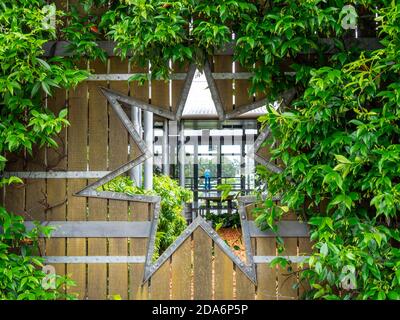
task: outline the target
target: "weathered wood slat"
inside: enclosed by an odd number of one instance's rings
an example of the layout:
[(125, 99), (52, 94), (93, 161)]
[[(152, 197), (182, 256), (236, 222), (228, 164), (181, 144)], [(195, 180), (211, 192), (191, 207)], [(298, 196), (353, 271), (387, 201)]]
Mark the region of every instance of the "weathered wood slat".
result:
[[(299, 238), (298, 241), (299, 250), (299, 254), (300, 256), (305, 255), (310, 255), (312, 252), (312, 243), (311, 243), (309, 238)], [(310, 290), (310, 288), (309, 284), (305, 281), (301, 281), (300, 276), (299, 274), (299, 299), (302, 299), (302, 297), (306, 291)], [(301, 265), (303, 269), (305, 269), (309, 266), (306, 264), (301, 264), (298, 266), (299, 270)]]
[[(143, 238), (149, 236), (151, 224), (149, 221), (143, 222), (113, 221), (52, 221), (50, 222), (43, 222), (42, 225), (55, 228), (51, 235), (52, 238), (102, 238), (100, 237), (125, 238), (131, 237), (134, 238)], [(28, 230), (30, 230), (34, 227), (33, 223), (27, 222), (25, 224)]]
[[(249, 80), (247, 80), (235, 79), (234, 84), (235, 88), (234, 92), (235, 98), (235, 109), (240, 109), (242, 105), (243, 106), (251, 104), (254, 101), (253, 96), (249, 95), (249, 90), (251, 86), (251, 84)], [(248, 71), (239, 64), (241, 63), (236, 62), (235, 63), (235, 73), (243, 73), (243, 71)]]
[[(89, 170), (107, 170), (107, 165), (108, 125), (108, 118), (107, 101), (98, 89), (98, 86), (107, 86), (106, 82), (95, 83), (93, 82), (88, 82), (88, 86), (89, 102), (88, 106), (89, 110), (88, 146), (89, 158)], [(107, 264), (97, 264), (95, 265), (88, 265), (88, 298), (96, 300), (107, 299)], [(107, 220), (107, 200), (103, 199), (88, 198), (88, 219), (94, 221), (103, 221)], [(107, 255), (107, 239), (100, 236), (97, 238), (92, 238), (88, 239), (88, 255)], [(95, 61), (90, 64), (90, 69), (94, 71), (103, 73), (107, 72), (107, 65), (99, 61)], [(95, 180), (89, 180), (88, 183), (93, 183)]]
[[(47, 180), (47, 198), (48, 202), (51, 207), (47, 212), (47, 221), (66, 221), (67, 183), (66, 179), (60, 179), (58, 180)], [(66, 129), (63, 129), (58, 136), (54, 138), (58, 145), (58, 149), (50, 148), (47, 149), (47, 162), (48, 166), (62, 170), (67, 170), (66, 153)], [(66, 92), (62, 89), (56, 89), (52, 97), (48, 97), (48, 103), (47, 107), (55, 114), (59, 114), (60, 111), (65, 108), (66, 102)], [(46, 239), (46, 250), (45, 254), (51, 256), (66, 255), (66, 238), (59, 238), (57, 239)], [(54, 264), (57, 274), (61, 275), (65, 275), (66, 271), (66, 264)]]
[(236, 299), (239, 300), (254, 300), (255, 298), (255, 286), (253, 282), (251, 282), (249, 278), (237, 267), (236, 268)]
[[(112, 108), (109, 106), (109, 147), (108, 152), (109, 164), (109, 168), (113, 170), (128, 161), (128, 132)], [(120, 295), (123, 300), (128, 298), (128, 264), (109, 265), (109, 295)], [(109, 200), (109, 218), (113, 220), (128, 221), (129, 216), (128, 209), (128, 202), (124, 201)], [(109, 255), (128, 255), (128, 238), (109, 238)], [(110, 72), (128, 72), (129, 68), (128, 62), (122, 61), (118, 58), (110, 58)], [(110, 82), (110, 89), (118, 91), (128, 95), (129, 88), (127, 83), (115, 82)]]
[(194, 300), (212, 300), (212, 240), (200, 226), (193, 233), (194, 262)]
[(170, 293), (171, 295), (170, 286), (171, 276), (170, 263), (170, 259), (166, 260), (160, 268), (157, 273), (155, 273), (151, 279), (151, 283), (150, 287), (151, 293), (151, 299), (156, 300), (166, 300), (170, 299)]
[[(290, 274), (297, 271), (297, 263), (291, 263), (291, 270), (285, 269), (279, 266), (277, 271), (278, 277), (278, 300), (287, 300), (298, 299), (298, 290), (292, 287), (297, 283), (297, 277), (296, 273)], [(279, 255), (286, 255), (293, 256), (297, 255), (297, 238), (284, 238), (285, 247), (285, 251)]]
[[(42, 180), (37, 180), (25, 179), (25, 207), (26, 215), (25, 220), (44, 220), (46, 215), (45, 216), (46, 198), (46, 181)], [(32, 151), (32, 155), (27, 157), (27, 162), (26, 169), (30, 171), (41, 170), (45, 167), (46, 152), (46, 148), (44, 147), (33, 146)]]
[[(68, 104), (69, 106), (69, 113), (68, 117), (70, 124), (68, 131), (68, 170), (87, 170), (87, 145), (88, 123), (88, 105), (87, 96), (88, 92), (87, 83), (82, 83), (74, 89), (69, 90)], [(68, 221), (82, 221), (87, 219), (86, 214), (86, 199), (76, 197), (73, 195), (87, 185), (87, 179), (68, 180), (67, 195), (68, 199), (67, 214)], [(67, 273), (71, 275), (72, 279), (76, 281), (77, 286), (70, 288), (69, 292), (77, 293), (80, 300), (86, 298), (87, 289), (86, 286), (86, 264), (67, 264)], [(86, 238), (67, 238), (67, 255), (76, 256), (82, 256), (86, 255)], [(80, 68), (86, 68), (86, 62), (82, 62)]]
[[(257, 274), (257, 284), (258, 282), (257, 290), (257, 300), (272, 300), (276, 299), (276, 286), (277, 282), (276, 267), (272, 268), (266, 264), (260, 264), (256, 266)], [(256, 249), (257, 255), (264, 256), (270, 255), (271, 256), (276, 256), (276, 240), (272, 238), (256, 238)], [(256, 262), (256, 255), (254, 259)]]
[[(135, 264), (128, 264), (129, 270), (129, 299), (136, 300), (147, 299), (147, 288), (148, 284), (147, 283), (142, 287), (142, 283), (144, 275), (145, 261), (141, 263)], [(137, 255), (141, 255), (146, 256), (147, 250), (148, 238), (130, 238), (130, 257)]]
[[(223, 80), (215, 80), (216, 85), (218, 89), (219, 94), (225, 113), (233, 110), (233, 84), (232, 80), (225, 79)], [(214, 59), (213, 72), (232, 72), (232, 56), (215, 56)]]
[[(277, 224), (278, 226), (278, 235), (282, 237), (308, 237), (309, 233), (308, 228), (306, 223), (302, 223), (298, 221), (282, 221)], [(270, 230), (266, 231), (261, 231), (257, 226), (254, 221), (249, 221), (250, 236), (259, 238), (266, 237), (272, 237), (272, 238), (276, 237), (276, 234)]]
[(231, 259), (216, 245), (214, 245), (214, 253), (215, 257), (214, 268), (214, 299), (219, 300), (233, 300), (233, 271), (234, 265)]
[(191, 245), (191, 239), (188, 237), (173, 255), (172, 258), (172, 300), (186, 300), (191, 299), (191, 280), (192, 282), (191, 254), (192, 250)]
[[(79, 256), (73, 256), (70, 255), (66, 256), (44, 256), (45, 261), (48, 263), (57, 263), (80, 264), (96, 265), (111, 264), (125, 264), (129, 263), (134, 264), (143, 264), (145, 261), (145, 256), (101, 256), (97, 255)], [(101, 278), (99, 274), (99, 280), (106, 280), (106, 276), (102, 277)]]

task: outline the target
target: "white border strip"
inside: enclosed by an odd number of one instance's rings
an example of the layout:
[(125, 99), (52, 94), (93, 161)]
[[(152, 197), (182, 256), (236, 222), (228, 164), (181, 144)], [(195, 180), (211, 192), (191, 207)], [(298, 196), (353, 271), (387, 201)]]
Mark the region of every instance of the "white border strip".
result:
[(288, 260), (293, 263), (300, 263), (305, 261), (310, 256), (253, 256), (254, 262), (257, 264), (269, 263), (273, 261), (272, 260), (279, 257), (284, 258)]
[(24, 171), (22, 172), (3, 172), (0, 177), (8, 178), (12, 176), (18, 177), (24, 179), (82, 179), (101, 178), (110, 173), (110, 171), (46, 171), (39, 171), (35, 172), (31, 171)]
[(58, 263), (77, 264), (99, 264), (112, 263), (110, 264), (132, 263), (136, 264), (145, 263), (145, 256), (46, 256), (42, 258), (44, 258), (47, 264), (54, 263), (54, 264)]

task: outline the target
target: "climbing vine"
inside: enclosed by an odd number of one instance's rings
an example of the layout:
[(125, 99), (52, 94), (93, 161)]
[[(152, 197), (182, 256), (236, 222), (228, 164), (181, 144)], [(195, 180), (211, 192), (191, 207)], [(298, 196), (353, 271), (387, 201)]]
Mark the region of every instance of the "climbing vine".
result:
[[(22, 1), (7, 0), (0, 3), (0, 165), (0, 173), (4, 169), (10, 153), (26, 152), (32, 155), (32, 149), (34, 145), (53, 147), (58, 146), (53, 138), (64, 126), (68, 125), (66, 109), (55, 115), (45, 107), (46, 96), (50, 96), (55, 88), (69, 88), (86, 78), (86, 72), (81, 71), (72, 65), (68, 60), (55, 57), (46, 60), (43, 56), (43, 45), (48, 41), (55, 38), (55, 28), (48, 28), (47, 20), (49, 12), (44, 9), (45, 2), (36, 0)], [(38, 238), (40, 233), (50, 234), (50, 230), (37, 227), (30, 231), (26, 230), (23, 224), (23, 219), (19, 216), (20, 212), (9, 213), (0, 206), (0, 299), (44, 299), (73, 298), (70, 295), (66, 296), (62, 293), (66, 285), (72, 285), (71, 281), (66, 278), (56, 276), (56, 285), (48, 288), (41, 285), (47, 275), (40, 269), (43, 265), (43, 259), (37, 257)], [(19, 178), (13, 177), (0, 179), (0, 187), (14, 183), (23, 183)]]

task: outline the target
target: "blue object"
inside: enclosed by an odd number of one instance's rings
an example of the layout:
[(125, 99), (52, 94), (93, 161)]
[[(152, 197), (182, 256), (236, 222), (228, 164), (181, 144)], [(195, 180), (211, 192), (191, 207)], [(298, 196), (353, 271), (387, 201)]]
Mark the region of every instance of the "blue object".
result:
[(211, 173), (209, 169), (206, 169), (204, 173), (205, 183), (205, 190), (211, 190)]

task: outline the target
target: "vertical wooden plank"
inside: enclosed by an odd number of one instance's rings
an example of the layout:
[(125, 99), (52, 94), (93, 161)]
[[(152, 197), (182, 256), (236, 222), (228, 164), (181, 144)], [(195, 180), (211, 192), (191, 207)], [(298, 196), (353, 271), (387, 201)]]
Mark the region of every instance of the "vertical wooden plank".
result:
[[(87, 170), (87, 145), (88, 123), (87, 82), (80, 84), (77, 88), (69, 90), (69, 97), (68, 101), (69, 107), (69, 120), (71, 125), (68, 129), (68, 170), (75, 171)], [(68, 198), (67, 215), (67, 219), (71, 221), (81, 221), (86, 220), (86, 198), (73, 196), (75, 193), (84, 188), (87, 184), (87, 179), (70, 179), (68, 182), (67, 192)], [(82, 299), (86, 298), (86, 264), (69, 264), (67, 267), (67, 273), (71, 275), (76, 282), (77, 286), (69, 290), (78, 294), (78, 298)], [(73, 256), (86, 256), (86, 238), (69, 238), (67, 241), (67, 254)], [(85, 67), (84, 62), (81, 68)]]
[[(46, 183), (45, 179), (26, 179), (25, 192), (26, 192), (25, 197), (26, 204), (25, 205), (26, 216), (26, 220), (30, 220), (45, 221), (45, 207), (47, 203), (46, 194)], [(32, 151), (32, 155), (27, 156), (27, 162), (26, 171), (44, 171), (46, 168), (45, 160), (46, 156), (46, 147), (33, 146)]]
[[(297, 284), (297, 276), (296, 274), (288, 276), (287, 274), (291, 274), (293, 272), (297, 271), (297, 266), (295, 263), (291, 263), (292, 271), (288, 270), (278, 266), (278, 300), (292, 300), (298, 298), (298, 294), (297, 289), (293, 289), (293, 285)], [(297, 238), (285, 238), (284, 241), (285, 247), (285, 251), (279, 255), (290, 256), (297, 256)]]
[[(13, 184), (5, 187), (4, 205), (7, 211), (15, 214), (20, 215), (25, 217), (25, 184)], [(22, 152), (16, 155), (7, 154), (8, 161), (6, 167), (6, 171), (22, 171), (24, 166), (24, 153)]]
[[(47, 212), (47, 221), (66, 221), (67, 197), (66, 199), (67, 186), (66, 179), (47, 179), (47, 194), (48, 202), (51, 207)], [(58, 136), (54, 138), (58, 145), (58, 149), (50, 148), (47, 149), (47, 163), (49, 167), (58, 170), (67, 170), (66, 147), (65, 149), (66, 141), (67, 129), (63, 129)], [(66, 238), (54, 238), (52, 239), (46, 239), (46, 256), (62, 256), (66, 255)], [(48, 109), (57, 115), (61, 110), (65, 108), (66, 100), (66, 92), (62, 89), (56, 89), (53, 96), (48, 98)], [(66, 264), (55, 264), (56, 273), (63, 276), (66, 272)]]
[(215, 243), (214, 248), (215, 261), (214, 264), (214, 299), (219, 300), (233, 300), (233, 262)]
[[(109, 146), (108, 150), (109, 164), (109, 169), (114, 170), (121, 165), (128, 161), (128, 135), (127, 131), (111, 107), (109, 107)], [(109, 264), (109, 295), (120, 295), (122, 299), (128, 299), (128, 264)], [(109, 221), (128, 221), (128, 203), (124, 201), (109, 200)], [(128, 256), (128, 238), (109, 238), (109, 255), (113, 255)], [(127, 61), (122, 61), (116, 57), (110, 59), (110, 73), (127, 73), (129, 69)], [(110, 84), (110, 88), (125, 94), (129, 92), (128, 84), (126, 82), (112, 81)]]
[[(223, 80), (215, 80), (216, 85), (218, 89), (222, 104), (225, 112), (233, 111), (233, 81), (229, 79)], [(214, 62), (214, 66), (213, 71), (218, 73), (221, 72), (227, 72), (232, 73), (232, 56), (213, 56)]]
[[(94, 171), (100, 171), (107, 170), (108, 118), (107, 99), (103, 96), (98, 89), (101, 86), (107, 87), (107, 82), (88, 82), (89, 104), (88, 103), (89, 113), (89, 140), (89, 170)], [(98, 300), (107, 298), (107, 264), (88, 264), (88, 298)], [(102, 199), (88, 198), (88, 220), (107, 221), (107, 200)], [(103, 256), (107, 255), (107, 238), (88, 238), (88, 255), (99, 256)], [(106, 74), (107, 70), (107, 65), (99, 61), (89, 64), (94, 73)], [(89, 183), (96, 181), (93, 178)]]
[(236, 299), (239, 300), (254, 300), (255, 298), (255, 286), (247, 276), (237, 267), (236, 268)]
[[(148, 284), (142, 285), (144, 273), (145, 263), (141, 264), (129, 264), (129, 299), (136, 300), (147, 299), (147, 288)], [(146, 256), (147, 250), (148, 238), (130, 238), (130, 256)]]
[(191, 263), (191, 239), (189, 238), (184, 241), (184, 242), (172, 256), (172, 300), (187, 300), (191, 299), (191, 270), (192, 272)]
[[(306, 255), (304, 256), (309, 256), (312, 252), (312, 244), (309, 238), (300, 238), (298, 239), (299, 243), (299, 255), (301, 256)], [(302, 299), (304, 294), (311, 289), (307, 281), (301, 281), (299, 278), (299, 299)], [(309, 266), (306, 264), (302, 264), (303, 269), (307, 268)]]
[[(129, 264), (129, 299), (134, 300), (148, 299), (148, 283), (142, 285), (142, 280), (143, 282), (145, 264)], [(151, 205), (147, 203), (139, 202), (130, 202), (130, 212), (129, 221), (146, 221), (150, 220), (149, 212)], [(140, 239), (136, 238), (131, 238), (129, 243), (130, 251), (130, 256), (145, 256), (147, 252), (148, 238), (144, 238)]]
[[(171, 83), (171, 111), (176, 112), (179, 101), (181, 97), (181, 95), (184, 85), (185, 80), (172, 80)], [(178, 63), (174, 63), (172, 67), (173, 69), (173, 73), (185, 73), (187, 72), (189, 67), (187, 64), (182, 66), (181, 67)]]
[(152, 80), (151, 83), (151, 104), (161, 107), (165, 109), (170, 110), (169, 95), (169, 84), (167, 81), (159, 80)]
[(193, 233), (194, 261), (194, 300), (212, 300), (212, 240), (205, 232), (200, 226)]
[[(234, 87), (235, 103), (235, 109), (237, 109), (241, 107), (242, 106), (247, 105), (253, 102), (253, 96), (249, 96), (249, 90), (251, 86), (251, 84), (249, 80), (242, 80), (236, 79), (237, 80), (234, 80), (235, 89)], [(235, 73), (246, 72), (248, 72), (248, 70), (244, 68), (237, 62), (235, 62)]]
[(151, 300), (169, 300), (171, 293), (170, 288), (171, 290), (170, 284), (171, 278), (170, 259), (168, 259), (156, 272), (151, 279), (151, 284), (150, 288), (151, 292)]
[[(257, 291), (257, 300), (274, 300), (277, 298), (276, 293), (277, 288), (276, 286), (277, 282), (276, 267), (272, 268), (266, 263), (256, 265), (257, 271), (257, 284), (258, 282)], [(257, 247), (256, 251), (258, 256), (276, 256), (276, 242), (274, 238), (256, 238)]]

